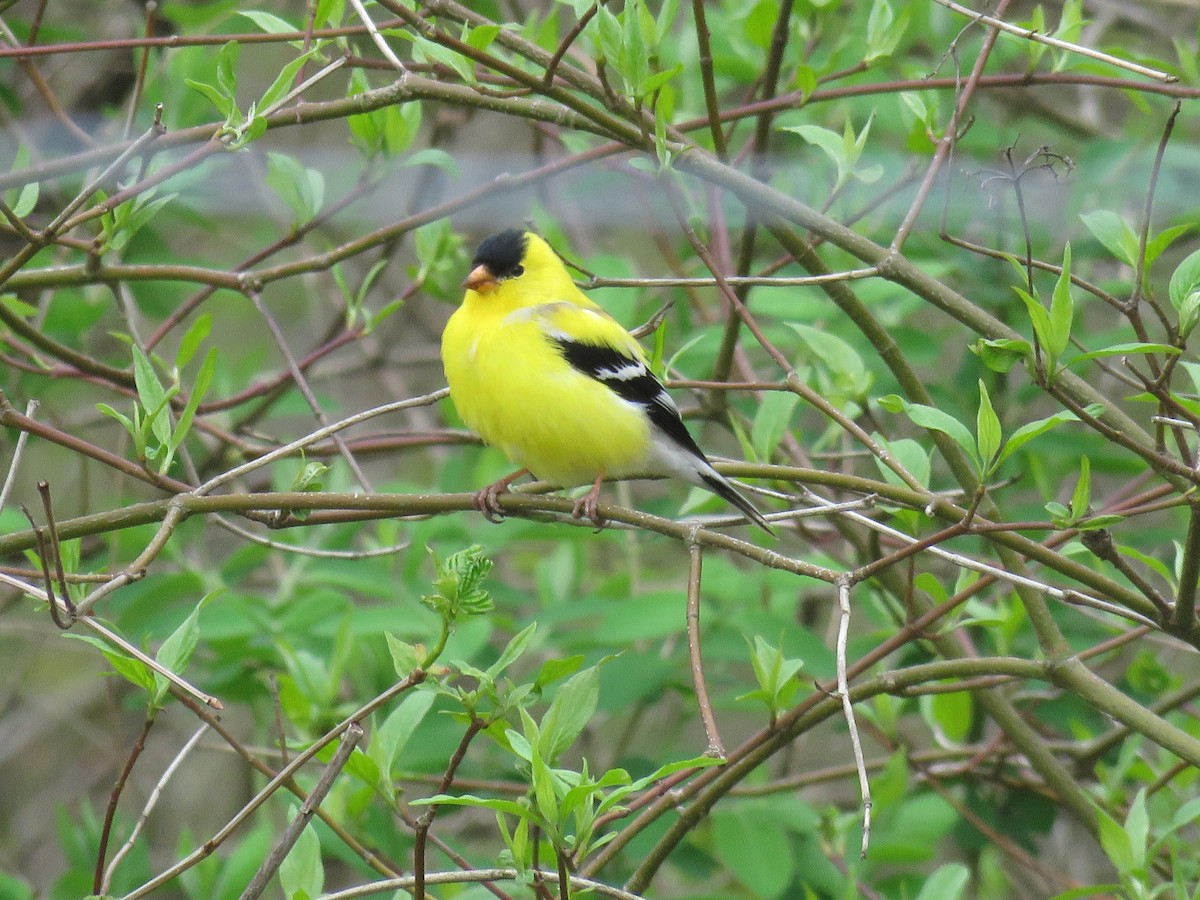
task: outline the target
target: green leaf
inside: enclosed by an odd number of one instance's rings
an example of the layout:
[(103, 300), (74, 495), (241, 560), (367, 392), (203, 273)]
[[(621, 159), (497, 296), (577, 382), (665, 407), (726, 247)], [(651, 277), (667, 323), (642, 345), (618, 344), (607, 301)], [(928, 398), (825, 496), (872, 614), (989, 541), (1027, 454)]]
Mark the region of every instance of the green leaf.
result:
[(1189, 800), (1181, 806), (1177, 808), (1173, 816), (1170, 830), (1174, 831), (1200, 818), (1200, 796)]
[(1056, 283), (1052, 296), (1049, 317), (1051, 328), (1050, 334), (1053, 342), (1049, 348), (1055, 359), (1059, 358), (1068, 346), (1073, 322), (1074, 307), (1070, 291), (1071, 248), (1069, 242), (1064, 249), (1062, 271)]
[(382, 130), (384, 151), (389, 155), (395, 156), (407, 150), (418, 134), (423, 116), (423, 108), (420, 104), (411, 102), (398, 105), (389, 106), (384, 109)]
[(315, 27), (319, 28), (324, 26), (337, 27), (343, 22), (345, 10), (345, 0), (318, 0), (314, 18)]
[(1057, 357), (1051, 350), (1055, 343), (1053, 326), (1048, 312), (1038, 299), (1032, 296), (1022, 289), (1014, 286), (1014, 289), (1024, 302), (1039, 346), (1047, 356), (1047, 369), (1052, 378), (1055, 369)]
[(461, 174), (457, 161), (451, 154), (439, 148), (428, 147), (417, 151), (404, 157), (400, 162), (401, 167), (433, 166), (445, 172), (453, 178), (459, 178)]
[[(215, 373), (217, 354), (216, 347), (211, 347), (208, 352), (197, 374), (195, 383), (171, 437), (169, 448), (172, 454), (183, 442), (190, 430), (196, 410), (207, 394)], [(166, 463), (169, 465), (169, 456)]]
[(207, 83), (188, 78), (184, 78), (186, 85), (206, 97), (227, 121), (237, 115), (238, 111), (235, 98), (223, 93), (215, 87)]
[(1091, 233), (1116, 259), (1132, 267), (1136, 266), (1139, 239), (1131, 226), (1116, 213), (1108, 210), (1099, 210), (1094, 212), (1081, 214), (1080, 218)]
[(599, 694), (599, 666), (592, 666), (578, 673), (569, 679), (557, 690), (549, 708), (542, 719), (540, 729), (540, 742), (541, 756), (548, 762), (554, 762), (577, 738), (596, 711)]
[(1097, 809), (1097, 818), (1101, 846), (1118, 873), (1124, 876), (1134, 871), (1137, 863), (1137, 858), (1131, 837), (1122, 825), (1118, 823), (1102, 809)]
[(240, 51), (240, 46), (237, 41), (229, 41), (221, 47), (217, 57), (217, 73), (218, 87), (225, 96), (232, 99), (236, 97), (237, 83), (236, 65)]
[(1122, 886), (1118, 884), (1094, 884), (1067, 890), (1053, 896), (1050, 900), (1081, 900), (1081, 898), (1098, 897), (1108, 898), (1119, 895)]
[(380, 758), (383, 764), (383, 777), (390, 779), (390, 772), (418, 727), (427, 715), (437, 695), (431, 691), (416, 691), (408, 694), (387, 717), (372, 735), (372, 748), (378, 742)]
[(756, 634), (749, 658), (760, 689), (739, 696), (737, 700), (756, 699), (764, 703), (773, 716), (790, 704), (791, 699), (800, 686), (795, 676), (804, 666), (803, 660), (798, 658), (785, 658), (781, 647), (775, 647)]
[(761, 461), (769, 461), (773, 453), (788, 430), (794, 412), (799, 401), (799, 397), (791, 391), (769, 391), (763, 398), (755, 415), (751, 430), (751, 443), (757, 459)]
[(90, 644), (98, 649), (110, 663), (116, 673), (138, 687), (153, 695), (156, 689), (156, 673), (140, 660), (133, 658), (113, 649), (102, 640), (94, 636), (68, 633), (65, 637)]
[(928, 724), (952, 743), (961, 744), (968, 738), (972, 727), (974, 703), (973, 697), (969, 691), (923, 695), (919, 699), (919, 705), (923, 716)]
[(969, 871), (966, 866), (960, 863), (947, 863), (938, 868), (924, 883), (920, 891), (917, 895), (916, 900), (958, 900), (962, 897), (969, 880)]
[(447, 557), (444, 561), (438, 559), (431, 549), (437, 570), (433, 585), (436, 592), (422, 597), (422, 602), (450, 623), (455, 622), (459, 616), (471, 616), (484, 614), (494, 608), (494, 604), (488, 592), (482, 586), (493, 565), (481, 546), (473, 545)]
[[(930, 456), (927, 450), (918, 442), (909, 438), (898, 439), (890, 441), (875, 433), (872, 437), (899, 461), (905, 470), (915, 478), (925, 488), (929, 487), (931, 472)], [(907, 487), (906, 483), (877, 457), (873, 457), (876, 465), (885, 480), (898, 487)]]
[[(302, 830), (298, 839), (280, 865), (278, 874), (279, 882), (285, 896), (291, 900), (299, 900), (300, 897), (315, 898), (323, 892), (324, 882), (324, 872), (320, 849), (320, 841), (312, 822)], [(299, 806), (292, 803), (289, 807), (289, 818), (295, 818), (299, 812)]]
[(99, 412), (120, 422), (125, 428), (130, 433), (131, 437), (135, 435), (136, 429), (132, 420), (109, 405), (104, 403), (97, 403), (96, 407)]
[[(200, 611), (217, 592), (211, 592), (203, 597), (181, 624), (162, 642), (154, 660), (173, 674), (181, 675), (186, 668), (197, 645), (199, 637), (198, 619)], [(163, 675), (155, 671), (154, 676), (155, 688), (152, 694), (152, 703), (156, 706), (161, 705), (170, 687), (170, 681)]]
[[(1033, 9), (1030, 19), (1023, 23), (1023, 26), (1034, 32), (1045, 33), (1048, 31), (1045, 20), (1045, 11), (1040, 3)], [(1038, 64), (1047, 49), (1046, 45), (1035, 41), (1027, 41), (1026, 46), (1026, 52), (1028, 59), (1028, 68), (1032, 71)]]
[(795, 844), (782, 819), (762, 806), (745, 804), (718, 805), (711, 814), (714, 851), (728, 873), (745, 887), (741, 890), (723, 896), (746, 896), (771, 900), (785, 897), (788, 886), (795, 875), (798, 861), (794, 851)]
[(620, 22), (615, 14), (608, 9), (603, 3), (598, 9), (596, 19), (599, 36), (599, 61), (619, 70), (622, 66), (622, 60), (623, 54)]
[(903, 37), (911, 16), (909, 4), (901, 4), (901, 12), (898, 19), (894, 14), (888, 0), (875, 0), (870, 11), (867, 25), (865, 62), (872, 62), (877, 59), (891, 55)]
[(1071, 515), (1073, 520), (1080, 520), (1086, 515), (1090, 502), (1090, 462), (1087, 456), (1082, 456), (1080, 462), (1080, 472), (1073, 493), (1071, 503)]
[(679, 0), (662, 0), (655, 24), (655, 46), (661, 45), (669, 36), (679, 9)]
[(1070, 510), (1062, 504), (1055, 501), (1045, 503), (1044, 508), (1051, 518), (1052, 522), (1056, 527), (1061, 528), (1069, 527), (1071, 519)]
[(1124, 826), (1129, 838), (1136, 868), (1141, 871), (1146, 865), (1146, 854), (1150, 829), (1149, 815), (1146, 800), (1146, 788), (1139, 789), (1129, 809)]
[(642, 6), (641, 0), (627, 0), (621, 15), (623, 30), (623, 45), (624, 55), (622, 71), (625, 80), (627, 92), (636, 99), (640, 99), (644, 95), (640, 93), (640, 87), (649, 75), (649, 56), (644, 40), (639, 13)]
[(4, 294), (0, 296), (0, 303), (7, 309), (18, 316), (24, 318), (29, 318), (35, 316), (39, 311), (37, 307), (20, 299), (14, 294)]
[(501, 26), (494, 24), (484, 24), (470, 29), (465, 42), (472, 47), (481, 51), (486, 50), (496, 38), (501, 30)]
[(1125, 516), (1113, 514), (1090, 517), (1074, 523), (1074, 527), (1078, 530), (1083, 531), (1092, 531), (1110, 527), (1125, 520)]
[(1147, 271), (1162, 253), (1179, 237), (1192, 231), (1195, 227), (1192, 223), (1167, 228), (1156, 236), (1147, 241), (1145, 267)]
[(181, 370), (187, 366), (197, 350), (210, 333), (213, 319), (210, 313), (205, 312), (198, 316), (181, 339), (175, 358), (175, 368)]
[(984, 381), (979, 379), (980, 401), (977, 416), (977, 442), (979, 457), (983, 464), (985, 473), (990, 473), (1000, 452), (1002, 441), (1002, 431), (999, 419), (993, 408)]
[(537, 624), (535, 620), (511, 639), (495, 662), (486, 671), (487, 678), (492, 682), (525, 652), (533, 638), (537, 628)]
[[(1061, 411), (1048, 417), (1030, 422), (1014, 431), (1005, 444), (1000, 456), (999, 462), (1003, 462), (1024, 445), (1033, 439), (1065, 422), (1078, 421), (1078, 417), (1073, 412)], [(1103, 407), (1097, 404), (1092, 404), (1084, 410), (1090, 415), (1097, 416), (1103, 412)]]
[(516, 801), (497, 798), (483, 798), (468, 794), (456, 796), (452, 795), (438, 794), (427, 798), (420, 798), (409, 801), (413, 805), (448, 805), (465, 806), (490, 809), (506, 813), (540, 824), (533, 812), (526, 806)]
[(1069, 365), (1092, 359), (1113, 356), (1123, 356), (1133, 354), (1140, 354), (1161, 353), (1169, 355), (1178, 355), (1183, 351), (1172, 345), (1153, 343), (1130, 342), (1116, 345), (1082, 354), (1072, 359)]
[(173, 193), (151, 200), (148, 192), (123, 205), (121, 225), (108, 241), (109, 246), (117, 250), (124, 248), (138, 231), (149, 222), (160, 209), (175, 200), (177, 193)]
[(324, 176), (316, 170), (304, 167), (294, 156), (271, 151), (267, 153), (268, 163), (265, 181), (291, 208), (295, 215), (297, 223), (308, 221), (318, 213), (323, 203), (324, 195)]
[(648, 75), (639, 86), (639, 95), (644, 97), (652, 95), (682, 72), (684, 68), (682, 64), (677, 64), (671, 68)]
[[(40, 182), (35, 180), (26, 183), (18, 190), (14, 188), (5, 192), (4, 197), (15, 215), (19, 218), (23, 218), (34, 210), (40, 193)], [(31, 159), (30, 148), (24, 144), (18, 144), (10, 171), (15, 172), (21, 171), (29, 166)]]
[(385, 638), (396, 674), (402, 678), (408, 677), (414, 670), (420, 667), (425, 655), (413, 645), (399, 639), (389, 632), (385, 632)]
[(318, 44), (283, 66), (271, 84), (262, 94), (257, 105), (262, 115), (273, 111), (272, 107), (285, 96), (291, 90), (297, 74), (304, 65), (320, 53), (320, 45)]
[(133, 345), (132, 349), (135, 383), (140, 403), (150, 422), (153, 433), (161, 445), (168, 445), (171, 438), (171, 427), (168, 415), (163, 412), (169, 400), (168, 394), (160, 382), (149, 359), (137, 345)]
[(412, 40), (413, 46), (413, 56), (420, 62), (439, 63), (451, 69), (467, 84), (475, 84), (474, 64), (470, 59), (448, 48), (438, 44), (418, 34), (410, 34), (390, 29), (384, 33)]
[(1179, 328), (1182, 336), (1188, 335), (1200, 320), (1200, 249), (1185, 258), (1173, 272), (1169, 285), (1169, 295), (1171, 303), (1178, 312), (1180, 320)]
[(1179, 334), (1185, 338), (1190, 335), (1200, 320), (1200, 289), (1186, 295), (1179, 306)]
[(1032, 347), (1028, 341), (1017, 339), (987, 339), (981, 338), (969, 347), (981, 360), (988, 369), (1001, 373), (1008, 373), (1015, 364), (1027, 358), (1032, 353)]
[(846, 149), (841, 133), (813, 124), (804, 124), (795, 126), (781, 126), (779, 130), (796, 134), (806, 142), (817, 147), (835, 164), (837, 171), (837, 185), (841, 185), (847, 176), (852, 163), (847, 159)]
[(903, 411), (913, 423), (921, 427), (947, 434), (975, 461), (977, 468), (980, 467), (975, 439), (967, 428), (951, 415), (933, 407), (920, 404), (910, 403), (897, 395), (888, 395), (878, 400), (882, 407), (891, 411)]
[(250, 20), (262, 31), (269, 34), (277, 34), (294, 33), (304, 30), (295, 26), (278, 16), (268, 12), (257, 10), (239, 10), (238, 14)]
[(576, 655), (560, 659), (556, 658), (547, 660), (542, 664), (535, 679), (534, 684), (538, 690), (542, 690), (549, 685), (578, 671), (585, 659), (584, 655)]
[(850, 399), (857, 399), (864, 397), (874, 381), (874, 376), (866, 367), (859, 353), (848, 343), (834, 334), (796, 322), (787, 322), (789, 326), (801, 337), (807, 347), (826, 367), (834, 376), (837, 384)]

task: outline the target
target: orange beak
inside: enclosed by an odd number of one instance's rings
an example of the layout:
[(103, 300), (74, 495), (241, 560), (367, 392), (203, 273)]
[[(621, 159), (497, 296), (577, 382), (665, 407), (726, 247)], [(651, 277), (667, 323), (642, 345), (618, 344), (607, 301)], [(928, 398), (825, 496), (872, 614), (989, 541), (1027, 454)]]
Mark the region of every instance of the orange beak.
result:
[(463, 287), (483, 295), (489, 294), (498, 287), (498, 281), (486, 265), (482, 264), (473, 268), (463, 283)]

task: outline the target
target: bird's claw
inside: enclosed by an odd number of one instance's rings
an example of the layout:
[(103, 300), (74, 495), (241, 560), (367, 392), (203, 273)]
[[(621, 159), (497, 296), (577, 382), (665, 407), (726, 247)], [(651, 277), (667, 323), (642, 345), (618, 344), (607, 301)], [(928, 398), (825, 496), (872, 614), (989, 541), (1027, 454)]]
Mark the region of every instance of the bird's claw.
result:
[(599, 529), (605, 525), (607, 520), (598, 512), (598, 497), (589, 494), (581, 498), (574, 503), (572, 510), (572, 518), (577, 519), (586, 517)]
[(504, 517), (504, 512), (498, 500), (500, 494), (510, 492), (507, 483), (498, 482), (484, 488), (476, 493), (472, 499), (472, 506), (484, 516), (490, 523), (499, 523)]
[(499, 502), (499, 495), (510, 492), (510, 485), (516, 480), (530, 472), (527, 468), (523, 468), (485, 487), (472, 496), (472, 506), (484, 516), (489, 522), (498, 523), (506, 516)]

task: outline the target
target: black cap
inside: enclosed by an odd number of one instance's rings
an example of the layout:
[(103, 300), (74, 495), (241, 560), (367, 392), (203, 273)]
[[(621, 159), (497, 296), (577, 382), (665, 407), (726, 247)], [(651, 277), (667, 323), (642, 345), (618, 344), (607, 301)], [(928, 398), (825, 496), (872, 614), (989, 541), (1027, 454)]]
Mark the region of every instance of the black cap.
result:
[(524, 231), (517, 229), (509, 229), (486, 238), (479, 246), (472, 262), (472, 268), (483, 264), (496, 279), (502, 279), (520, 274), (522, 260), (526, 252), (527, 239)]

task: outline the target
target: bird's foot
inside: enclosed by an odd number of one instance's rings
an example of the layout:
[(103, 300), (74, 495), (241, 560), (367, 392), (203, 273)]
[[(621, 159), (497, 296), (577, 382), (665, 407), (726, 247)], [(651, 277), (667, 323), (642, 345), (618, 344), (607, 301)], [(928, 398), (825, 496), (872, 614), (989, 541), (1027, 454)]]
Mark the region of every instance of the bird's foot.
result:
[(472, 506), (484, 516), (489, 522), (498, 523), (504, 518), (504, 513), (499, 501), (499, 496), (510, 491), (511, 483), (529, 472), (529, 469), (521, 469), (485, 487), (472, 496)]
[(509, 486), (502, 482), (498, 482), (484, 488), (472, 496), (472, 506), (484, 516), (489, 522), (498, 523), (503, 517), (503, 511), (499, 504), (498, 498), (501, 493), (509, 492)]
[(600, 489), (603, 481), (603, 473), (599, 473), (591, 489), (582, 497), (574, 503), (571, 516), (577, 520), (586, 516), (598, 529), (603, 527), (606, 521), (598, 511), (598, 501)]

